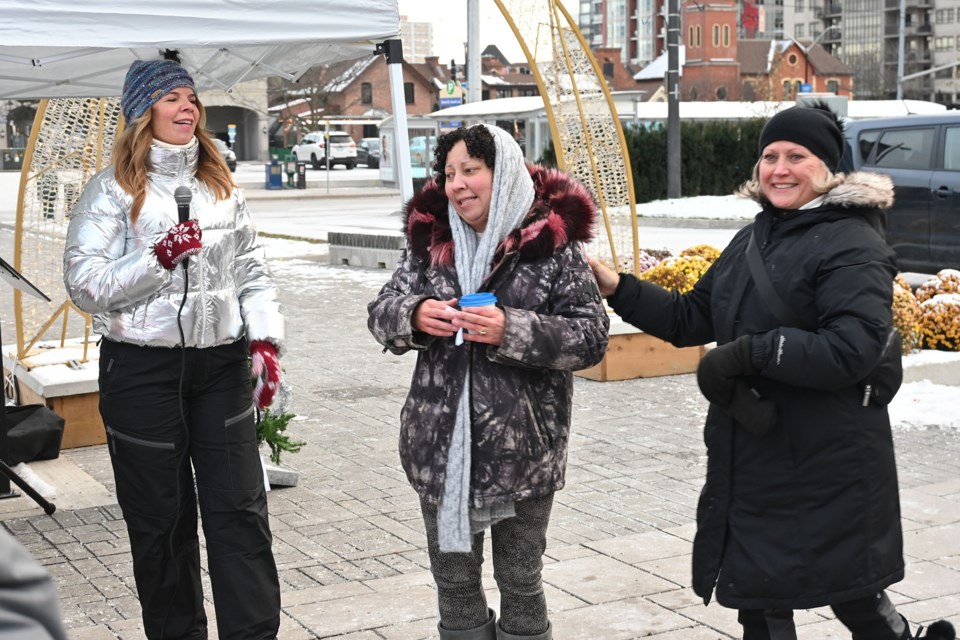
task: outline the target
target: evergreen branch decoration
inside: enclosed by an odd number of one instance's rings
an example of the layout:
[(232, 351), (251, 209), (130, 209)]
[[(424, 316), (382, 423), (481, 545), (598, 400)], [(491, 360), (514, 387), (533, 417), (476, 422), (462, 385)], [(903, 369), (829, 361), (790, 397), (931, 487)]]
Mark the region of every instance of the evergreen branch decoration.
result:
[(268, 407), (263, 412), (257, 425), (257, 439), (260, 444), (266, 443), (271, 451), (270, 459), (275, 464), (280, 464), (281, 452), (298, 453), (307, 442), (293, 440), (286, 432), (288, 424), (296, 415), (288, 412), (273, 413)]

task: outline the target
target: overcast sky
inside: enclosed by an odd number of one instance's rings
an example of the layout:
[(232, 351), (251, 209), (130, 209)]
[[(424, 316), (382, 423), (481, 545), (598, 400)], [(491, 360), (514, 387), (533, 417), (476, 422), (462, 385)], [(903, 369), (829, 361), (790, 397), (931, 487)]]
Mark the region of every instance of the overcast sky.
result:
[[(410, 21), (433, 22), (434, 52), (443, 64), (449, 64), (450, 59), (455, 59), (459, 65), (464, 62), (464, 44), (467, 40), (467, 0), (450, 0), (440, 4), (423, 0), (399, 0), (399, 11), (401, 16), (406, 16)], [(511, 62), (523, 61), (523, 53), (494, 0), (479, 0), (481, 50), (491, 44), (495, 44)], [(568, 1), (563, 3), (567, 9), (575, 3)]]

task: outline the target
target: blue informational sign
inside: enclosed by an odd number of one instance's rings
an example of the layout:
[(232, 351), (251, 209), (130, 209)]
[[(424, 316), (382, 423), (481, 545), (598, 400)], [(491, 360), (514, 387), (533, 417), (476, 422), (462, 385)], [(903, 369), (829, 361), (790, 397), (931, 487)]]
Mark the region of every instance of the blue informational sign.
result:
[(439, 102), (440, 108), (445, 108), (449, 107), (458, 106), (463, 104), (462, 97), (458, 96), (454, 97), (447, 97), (441, 96)]
[(802, 83), (800, 86), (799, 92), (802, 93), (812, 93), (813, 91), (813, 85), (810, 83)]

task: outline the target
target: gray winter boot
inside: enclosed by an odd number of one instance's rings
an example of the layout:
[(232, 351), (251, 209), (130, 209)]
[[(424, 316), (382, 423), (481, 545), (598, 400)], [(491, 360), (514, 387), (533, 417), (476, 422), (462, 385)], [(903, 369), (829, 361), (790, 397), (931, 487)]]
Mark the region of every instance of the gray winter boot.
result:
[(440, 640), (497, 640), (496, 613), (490, 608), (488, 621), (479, 627), (463, 630), (449, 630), (445, 629), (438, 623), (438, 628)]
[(506, 633), (498, 624), (496, 628), (497, 635), (496, 636), (497, 640), (552, 640), (552, 624), (548, 622), (548, 626), (546, 631), (537, 635), (517, 635)]

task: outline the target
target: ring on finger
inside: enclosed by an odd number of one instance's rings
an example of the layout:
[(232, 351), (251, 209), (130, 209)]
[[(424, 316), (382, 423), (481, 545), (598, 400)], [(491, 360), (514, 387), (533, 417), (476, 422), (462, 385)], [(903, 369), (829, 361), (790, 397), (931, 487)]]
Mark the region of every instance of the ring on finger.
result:
[(482, 336), (486, 335), (487, 333), (486, 329), (481, 329), (480, 331), (479, 329), (479, 334)]

